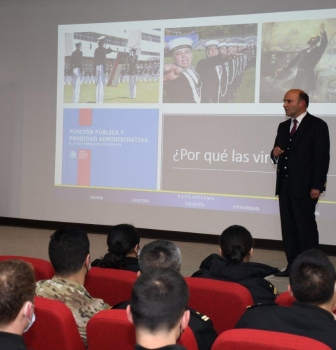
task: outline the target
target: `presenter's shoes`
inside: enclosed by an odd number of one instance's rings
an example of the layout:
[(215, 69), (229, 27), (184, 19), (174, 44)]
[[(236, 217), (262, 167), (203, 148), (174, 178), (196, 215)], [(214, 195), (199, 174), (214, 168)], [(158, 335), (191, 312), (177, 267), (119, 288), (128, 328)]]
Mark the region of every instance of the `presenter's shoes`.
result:
[(279, 277), (289, 277), (290, 265), (287, 265), (287, 267), (285, 269), (274, 274), (274, 276)]

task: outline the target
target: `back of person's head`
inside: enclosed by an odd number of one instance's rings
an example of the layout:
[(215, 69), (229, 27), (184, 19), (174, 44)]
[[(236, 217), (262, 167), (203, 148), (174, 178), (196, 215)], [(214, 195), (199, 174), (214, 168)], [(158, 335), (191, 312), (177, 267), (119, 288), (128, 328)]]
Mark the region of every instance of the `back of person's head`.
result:
[(223, 231), (220, 237), (219, 243), (221, 250), (222, 256), (226, 258), (230, 262), (235, 263), (239, 263), (243, 261), (245, 257), (249, 257), (249, 255), (253, 246), (253, 239), (251, 233), (247, 229), (242, 226), (236, 225), (232, 225)]
[(309, 250), (300, 254), (295, 260), (291, 266), (289, 276), (291, 290), (294, 296), (298, 301), (309, 304), (321, 305), (331, 300), (334, 294), (335, 288), (335, 270), (333, 265), (325, 253), (318, 250)]
[(133, 322), (137, 330), (141, 329), (153, 334), (159, 332), (169, 332), (178, 324), (185, 312), (188, 304), (189, 294), (187, 285), (182, 275), (178, 272), (172, 269), (162, 268), (155, 268), (140, 275), (135, 282), (132, 291), (132, 297), (130, 303), (130, 309), (132, 316)]
[(176, 271), (180, 271), (182, 261), (180, 249), (176, 246), (173, 242), (165, 240), (157, 240), (152, 242), (145, 245), (142, 250), (138, 262), (141, 273), (149, 271), (151, 269), (159, 267), (164, 268), (170, 268)]
[(137, 230), (134, 226), (127, 224), (122, 224), (114, 226), (109, 232), (107, 238), (108, 252), (103, 259), (104, 263), (107, 267), (120, 269), (124, 269), (126, 266), (125, 262), (125, 258), (138, 244), (139, 246), (140, 238)]
[(0, 327), (3, 328), (12, 323), (17, 317), (26, 302), (30, 302), (33, 303), (36, 285), (35, 280), (34, 271), (31, 265), (21, 260), (7, 260), (7, 261), (0, 261)]
[(87, 233), (80, 229), (76, 228), (65, 228), (56, 231), (51, 237), (49, 245), (49, 258), (56, 274), (65, 277), (78, 272), (83, 266), (90, 250), (90, 245)]

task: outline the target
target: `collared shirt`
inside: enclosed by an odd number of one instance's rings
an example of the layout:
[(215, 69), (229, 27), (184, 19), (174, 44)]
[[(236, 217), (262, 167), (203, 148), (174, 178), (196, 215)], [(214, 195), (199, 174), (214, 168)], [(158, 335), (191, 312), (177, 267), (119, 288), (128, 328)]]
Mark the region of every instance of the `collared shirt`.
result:
[(55, 276), (50, 280), (44, 280), (36, 282), (36, 295), (38, 296), (61, 301), (66, 305), (67, 305), (73, 314), (80, 334), (85, 344), (87, 344), (86, 333), (86, 326), (91, 317), (101, 310), (109, 309), (111, 307), (101, 299), (91, 297), (85, 287), (79, 283)]
[[(294, 120), (296, 119), (297, 123), (296, 126), (296, 130), (297, 130), (303, 119), (306, 115), (308, 112), (306, 111), (299, 116), (297, 118), (291, 118), (291, 121), (289, 133), (291, 131), (294, 125)], [(274, 164), (278, 164), (279, 158), (280, 157), (274, 157)]]
[(301, 114), (301, 115), (296, 118), (291, 118), (291, 120), (290, 131), (291, 131), (294, 125), (294, 119), (298, 120), (297, 121), (296, 129), (298, 129), (298, 128), (302, 121), (305, 116), (306, 116), (307, 112), (306, 110), (305, 112)]

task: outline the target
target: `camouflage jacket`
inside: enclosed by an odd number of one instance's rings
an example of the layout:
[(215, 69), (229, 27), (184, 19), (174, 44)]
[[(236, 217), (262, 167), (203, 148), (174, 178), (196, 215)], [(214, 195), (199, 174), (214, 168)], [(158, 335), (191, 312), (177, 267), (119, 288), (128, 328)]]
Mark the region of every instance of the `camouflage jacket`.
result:
[(36, 295), (42, 297), (58, 300), (62, 302), (69, 307), (73, 314), (80, 334), (86, 346), (87, 346), (86, 326), (91, 317), (101, 310), (109, 309), (111, 307), (101, 299), (97, 299), (90, 296), (90, 295), (83, 285), (66, 279), (54, 276), (51, 280), (43, 280), (37, 282)]

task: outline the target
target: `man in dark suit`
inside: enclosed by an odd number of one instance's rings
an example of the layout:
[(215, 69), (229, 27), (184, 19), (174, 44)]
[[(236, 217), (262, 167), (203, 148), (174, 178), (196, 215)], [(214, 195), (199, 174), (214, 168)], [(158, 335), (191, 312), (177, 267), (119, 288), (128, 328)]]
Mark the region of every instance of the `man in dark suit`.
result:
[(288, 264), (285, 270), (275, 274), (282, 277), (288, 277), (290, 266), (296, 257), (302, 252), (309, 249), (317, 249), (319, 242), (317, 225), (315, 219), (315, 207), (320, 195), (326, 188), (326, 181), (330, 158), (329, 154), (330, 146), (328, 126), (324, 121), (308, 113), (309, 97), (303, 90), (293, 89), (285, 94), (283, 105), (287, 116), (290, 117), (287, 121), (280, 123), (271, 156), (272, 160), (278, 165), (277, 170), (276, 193), (279, 197), (279, 203), (283, 242)]

